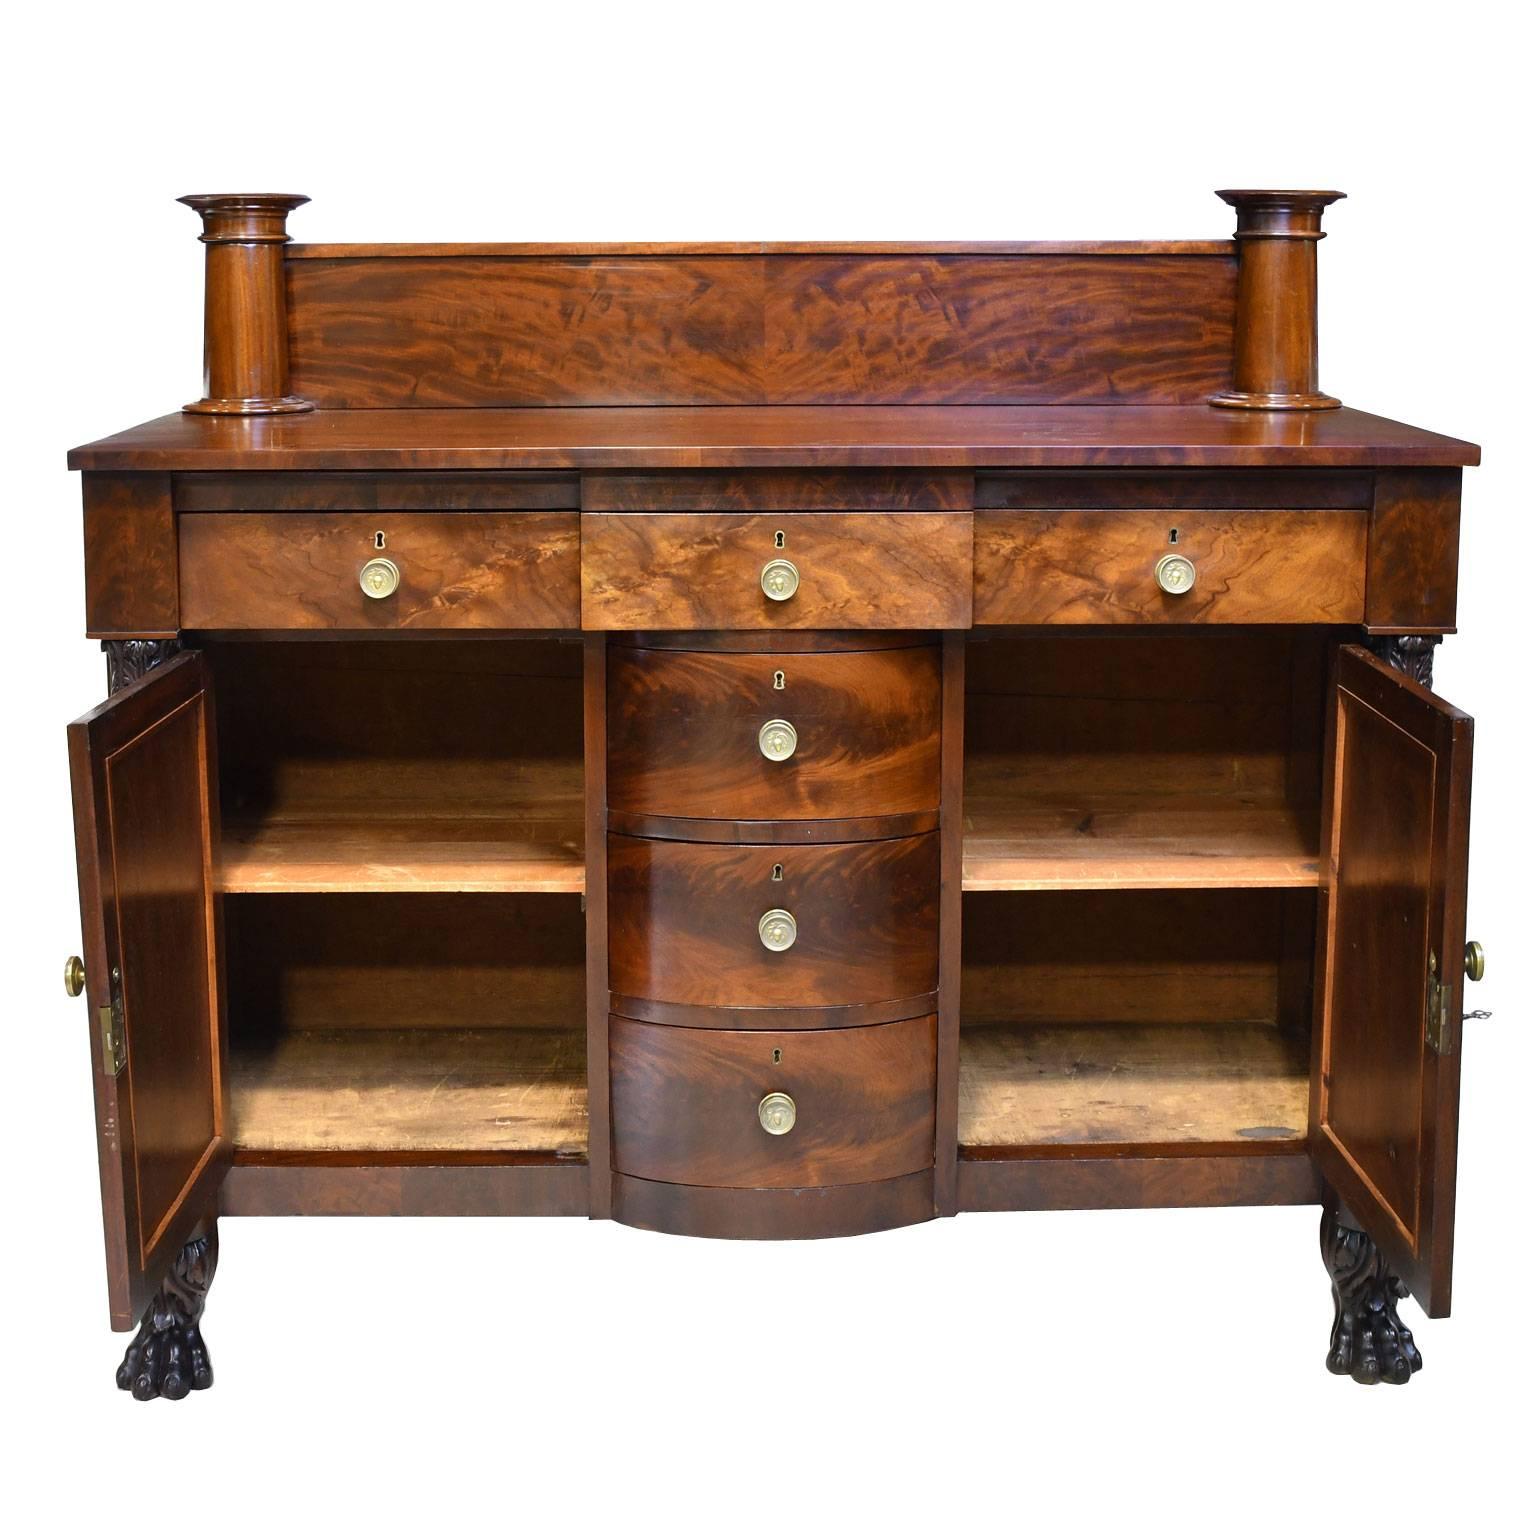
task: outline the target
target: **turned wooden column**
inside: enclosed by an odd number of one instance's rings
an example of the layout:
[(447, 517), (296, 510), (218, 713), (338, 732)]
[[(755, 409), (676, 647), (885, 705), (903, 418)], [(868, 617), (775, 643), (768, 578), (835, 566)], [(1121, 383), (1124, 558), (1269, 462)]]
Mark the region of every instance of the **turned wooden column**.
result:
[(1233, 388), (1211, 398), (1212, 405), (1252, 409), (1303, 410), (1337, 408), (1341, 401), (1318, 391), (1317, 243), (1325, 237), (1321, 227), (1322, 209), (1345, 195), (1335, 191), (1222, 190), (1216, 194), (1238, 210), (1237, 240), (1239, 265)]
[(313, 404), (290, 395), (283, 246), (287, 243), (286, 216), (309, 199), (303, 195), (225, 194), (186, 196), (178, 199), (201, 214), (206, 255), (205, 302), (204, 398), (183, 408), (194, 413), (253, 415), (307, 411)]

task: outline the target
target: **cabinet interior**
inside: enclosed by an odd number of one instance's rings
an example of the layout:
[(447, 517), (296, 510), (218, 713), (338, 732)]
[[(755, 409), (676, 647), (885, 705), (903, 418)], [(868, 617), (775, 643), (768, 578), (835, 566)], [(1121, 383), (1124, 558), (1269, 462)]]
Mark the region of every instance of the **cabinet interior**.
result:
[(959, 1135), (963, 1156), (1058, 1155), (1141, 1148), (1167, 1153), (1283, 1149), (1306, 1136), (1320, 807), (1321, 729), (1329, 637), (1322, 631), (1227, 631), (1011, 636), (968, 649)]
[(218, 701), (230, 1106), (236, 1157), (248, 1161), (326, 1162), (583, 1160), (587, 1146), (582, 820), (581, 648), (544, 640), (472, 640), (210, 645)]

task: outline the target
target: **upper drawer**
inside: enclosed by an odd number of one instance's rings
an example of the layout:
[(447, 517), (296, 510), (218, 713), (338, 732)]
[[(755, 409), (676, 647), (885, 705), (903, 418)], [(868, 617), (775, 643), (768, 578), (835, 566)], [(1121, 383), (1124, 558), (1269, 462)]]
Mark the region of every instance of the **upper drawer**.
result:
[(967, 627), (971, 621), (971, 512), (782, 512), (739, 513), (583, 513), (582, 518), (582, 626), (593, 630), (936, 629)]
[(1320, 510), (1016, 509), (977, 512), (975, 536), (975, 623), (1019, 625), (1146, 623), (1348, 623), (1364, 619), (1367, 513), (1357, 509)]
[(608, 803), (611, 810), (646, 815), (749, 821), (885, 816), (935, 810), (939, 803), (940, 737), (940, 658), (937, 644), (865, 651), (710, 653), (614, 646), (608, 661)]
[[(492, 513), (282, 513), (184, 513), (178, 518), (181, 626), (212, 630), (575, 629), (580, 622), (579, 525), (576, 512), (532, 511)], [(372, 595), (364, 588), (364, 571), (379, 576)]]

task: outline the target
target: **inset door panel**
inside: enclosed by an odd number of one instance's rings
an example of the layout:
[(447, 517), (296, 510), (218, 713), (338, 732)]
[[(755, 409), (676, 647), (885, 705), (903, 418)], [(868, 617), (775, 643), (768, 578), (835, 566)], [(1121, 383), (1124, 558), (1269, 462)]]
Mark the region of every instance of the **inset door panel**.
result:
[(211, 1205), (228, 1156), (218, 956), (218, 913), (213, 876), (218, 824), (211, 695), (203, 658), (194, 653), (168, 663), (69, 728), (88, 999), (91, 1013), (110, 1300), (114, 1327), (133, 1327), (169, 1264)]
[(1340, 651), (1332, 726), (1331, 777), (1325, 789), (1323, 884), (1319, 927), (1321, 979), (1311, 1115), (1314, 1152), (1321, 1169), (1433, 1316), (1449, 1311), (1460, 1059), (1461, 970), (1464, 941), (1472, 731), (1470, 719), (1357, 647)]

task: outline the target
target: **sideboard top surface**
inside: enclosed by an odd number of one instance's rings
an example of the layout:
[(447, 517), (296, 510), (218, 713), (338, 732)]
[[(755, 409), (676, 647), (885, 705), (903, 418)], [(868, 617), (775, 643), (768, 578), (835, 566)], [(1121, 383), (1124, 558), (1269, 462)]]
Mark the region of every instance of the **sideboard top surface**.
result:
[(1314, 412), (1224, 411), (1202, 404), (1129, 406), (810, 405), (319, 410), (305, 414), (249, 417), (170, 414), (71, 451), (69, 468), (89, 471), (646, 469), (783, 467), (1210, 468), (1379, 468), (1472, 466), (1481, 460), (1478, 446), (1349, 408)]

